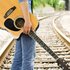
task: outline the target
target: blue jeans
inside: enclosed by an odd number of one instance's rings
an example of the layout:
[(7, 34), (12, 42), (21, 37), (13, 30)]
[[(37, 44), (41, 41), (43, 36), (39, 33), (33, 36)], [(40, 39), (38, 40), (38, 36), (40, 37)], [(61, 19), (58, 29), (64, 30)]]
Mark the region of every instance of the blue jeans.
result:
[(11, 69), (12, 70), (34, 70), (34, 66), (33, 68), (34, 64), (35, 54), (35, 41), (30, 37), (28, 35), (22, 34), (20, 38), (16, 41), (16, 49), (13, 62)]

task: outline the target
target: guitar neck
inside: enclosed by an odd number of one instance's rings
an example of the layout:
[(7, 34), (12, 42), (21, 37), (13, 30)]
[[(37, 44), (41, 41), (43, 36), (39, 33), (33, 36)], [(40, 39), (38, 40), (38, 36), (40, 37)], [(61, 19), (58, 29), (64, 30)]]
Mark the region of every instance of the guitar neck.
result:
[(42, 47), (54, 58), (55, 58), (57, 61), (58, 57), (46, 44), (36, 35), (33, 31), (30, 31), (29, 36), (31, 37), (38, 42), (41, 46)]
[(64, 59), (60, 58), (47, 46), (35, 33), (36, 32), (30, 31), (29, 36), (31, 37), (38, 42), (41, 46), (42, 47), (54, 58), (59, 66), (64, 70), (70, 70), (70, 68), (66, 61)]

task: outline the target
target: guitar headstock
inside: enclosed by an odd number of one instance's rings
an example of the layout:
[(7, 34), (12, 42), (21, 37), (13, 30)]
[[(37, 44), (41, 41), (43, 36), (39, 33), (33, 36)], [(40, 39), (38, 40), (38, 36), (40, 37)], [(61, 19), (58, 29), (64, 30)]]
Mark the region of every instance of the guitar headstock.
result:
[(64, 59), (60, 58), (57, 59), (58, 66), (62, 68), (64, 70), (70, 70), (70, 68), (68, 64)]

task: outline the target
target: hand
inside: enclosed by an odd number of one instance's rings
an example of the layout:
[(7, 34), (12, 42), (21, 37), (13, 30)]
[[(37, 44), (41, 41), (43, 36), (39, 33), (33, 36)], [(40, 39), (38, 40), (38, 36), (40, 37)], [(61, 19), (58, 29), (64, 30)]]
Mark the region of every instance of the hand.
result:
[(24, 25), (23, 29), (23, 33), (28, 34), (29, 34), (30, 31), (32, 27), (31, 21), (30, 23), (26, 22)]

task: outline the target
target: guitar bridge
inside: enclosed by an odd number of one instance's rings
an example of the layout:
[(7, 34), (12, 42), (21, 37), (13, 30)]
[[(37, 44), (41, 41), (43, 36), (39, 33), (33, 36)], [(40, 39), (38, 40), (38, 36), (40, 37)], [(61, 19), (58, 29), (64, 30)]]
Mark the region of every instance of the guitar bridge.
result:
[(5, 13), (4, 18), (6, 18), (17, 8), (14, 6), (11, 8)]

